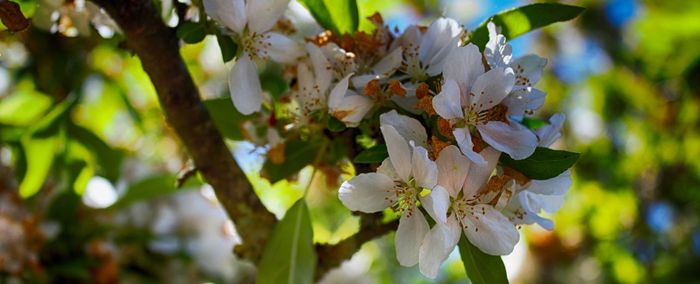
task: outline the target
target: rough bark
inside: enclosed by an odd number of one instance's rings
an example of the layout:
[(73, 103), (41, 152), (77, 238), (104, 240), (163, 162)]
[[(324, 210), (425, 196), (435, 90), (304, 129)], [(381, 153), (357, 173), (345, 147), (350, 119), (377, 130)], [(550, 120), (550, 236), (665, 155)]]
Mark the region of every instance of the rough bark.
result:
[(139, 0), (92, 0), (104, 9), (117, 22), (125, 35), (127, 45), (140, 59), (143, 67), (150, 78), (158, 94), (159, 100), (168, 122), (175, 131), (191, 156), (196, 167), (214, 189), (219, 200), (235, 224), (244, 244), (235, 247), (235, 251), (240, 257), (256, 262), (260, 257), (269, 233), (276, 220), (273, 214), (266, 210), (256, 195), (241, 169), (236, 163), (231, 153), (202, 103), (199, 92), (190, 75), (179, 52), (179, 42), (174, 30), (164, 24), (154, 6), (153, 1)]

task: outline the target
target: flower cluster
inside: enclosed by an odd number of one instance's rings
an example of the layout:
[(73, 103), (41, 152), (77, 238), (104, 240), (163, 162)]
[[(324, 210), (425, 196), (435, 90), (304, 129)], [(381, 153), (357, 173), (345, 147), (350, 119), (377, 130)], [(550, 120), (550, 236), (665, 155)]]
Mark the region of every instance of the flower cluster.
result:
[[(441, 264), (454, 249), (463, 233), (470, 242), (487, 254), (508, 255), (519, 240), (518, 227), (522, 224), (538, 224), (546, 229), (553, 229), (552, 221), (541, 216), (542, 211), (553, 213), (558, 210), (571, 183), (569, 170), (551, 179), (536, 180), (498, 161), (505, 155), (514, 161), (531, 157), (538, 147), (548, 147), (559, 137), (564, 118), (561, 114), (554, 115), (545, 125), (535, 129), (528, 128), (522, 121), (544, 104), (545, 93), (534, 87), (542, 75), (546, 60), (535, 55), (513, 58), (510, 46), (494, 24), (488, 24), (489, 41), (482, 49), (470, 42), (469, 33), (453, 19), (439, 18), (426, 27), (413, 25), (400, 32), (386, 27), (379, 13), (368, 18), (376, 27), (373, 31), (342, 35), (329, 32), (308, 35), (300, 34), (293, 21), (283, 16), (290, 0), (204, 0), (206, 13), (219, 23), (242, 48), (229, 76), (229, 87), (234, 106), (242, 115), (257, 114), (270, 124), (266, 136), (275, 138), (323, 133), (329, 120), (340, 121), (345, 127), (362, 129), (362, 133), (375, 137), (377, 143), (386, 145), (388, 157), (372, 172), (360, 173), (341, 184), (338, 197), (349, 210), (373, 213), (389, 208), (401, 215), (395, 238), (397, 259), (404, 266), (419, 265), (421, 273), (432, 278), (436, 277)], [(281, 95), (273, 96), (264, 90), (257, 68), (271, 63), (280, 65), (289, 89)], [(282, 127), (278, 126), (280, 119), (288, 119)]]

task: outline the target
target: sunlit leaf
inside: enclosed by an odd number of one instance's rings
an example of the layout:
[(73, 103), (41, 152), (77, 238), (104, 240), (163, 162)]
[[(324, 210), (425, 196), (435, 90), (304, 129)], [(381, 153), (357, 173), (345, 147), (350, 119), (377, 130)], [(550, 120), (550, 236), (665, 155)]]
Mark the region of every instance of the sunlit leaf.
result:
[(509, 40), (536, 29), (558, 22), (571, 20), (584, 11), (584, 8), (576, 6), (554, 3), (535, 3), (505, 11), (491, 17), (484, 22), (472, 32), (472, 34), (469, 41), (483, 49), (489, 38), (487, 27), (488, 21), (493, 21), (496, 26), (501, 28), (501, 33)]
[(303, 198), (293, 205), (286, 213), (284, 217), (275, 227), (271, 233), (258, 268), (257, 279), (257, 283), (265, 284), (272, 283), (276, 284), (281, 283), (297, 284), (298, 283), (312, 283), (316, 264), (316, 256), (313, 241), (313, 232), (308, 208)]
[(241, 124), (245, 116), (236, 110), (229, 98), (217, 98), (217, 99), (204, 100), (204, 104), (215, 124), (224, 137), (234, 140), (242, 140), (244, 139), (241, 128)]
[(483, 252), (468, 241), (464, 235), (462, 235), (459, 244), (460, 255), (467, 274), (472, 283), (479, 284), (493, 284), (508, 283), (505, 267), (500, 256), (489, 255)]
[(380, 163), (388, 157), (388, 153), (386, 145), (382, 144), (378, 144), (358, 154), (353, 161), (354, 163), (363, 164)]
[(285, 153), (284, 162), (281, 164), (275, 164), (270, 159), (266, 160), (263, 166), (263, 176), (267, 178), (271, 184), (295, 174), (308, 165), (312, 163), (317, 156), (319, 149), (319, 144), (313, 141), (292, 140), (285, 143)]
[(530, 157), (522, 160), (515, 160), (507, 155), (501, 155), (500, 162), (504, 165), (512, 168), (520, 172), (531, 179), (544, 180), (556, 177), (557, 176), (573, 166), (581, 154), (566, 151), (547, 149), (549, 148), (538, 147)]
[(21, 139), (21, 146), (25, 155), (26, 171), (20, 182), (19, 188), (20, 196), (27, 198), (32, 196), (40, 190), (50, 170), (54, 160), (54, 155), (58, 147), (59, 139), (57, 136), (42, 138), (28, 136)]
[(351, 33), (357, 30), (359, 25), (359, 14), (356, 0), (302, 0), (302, 1), (310, 11), (312, 15), (323, 28), (330, 30), (336, 34)]
[(20, 126), (26, 126), (36, 122), (48, 109), (51, 105), (52, 99), (48, 96), (33, 92), (19, 92), (3, 98), (0, 102), (0, 123), (4, 124)]

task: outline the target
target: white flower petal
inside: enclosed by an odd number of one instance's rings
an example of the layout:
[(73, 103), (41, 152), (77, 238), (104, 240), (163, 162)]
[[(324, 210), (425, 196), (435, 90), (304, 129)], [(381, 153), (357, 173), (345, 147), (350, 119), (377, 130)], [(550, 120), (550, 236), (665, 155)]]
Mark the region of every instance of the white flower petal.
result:
[(343, 99), (348, 91), (349, 78), (353, 75), (351, 73), (337, 83), (331, 91), (328, 100), (329, 110), (331, 113), (337, 109), (342, 108)]
[(429, 230), (429, 226), (424, 216), (421, 211), (414, 207), (410, 216), (406, 212), (401, 216), (395, 236), (395, 243), (397, 259), (402, 266), (412, 266), (418, 263), (419, 250), (422, 242)]
[(400, 46), (391, 52), (379, 61), (372, 69), (375, 74), (383, 76), (388, 76), (394, 73), (400, 66), (402, 62), (403, 58), (403, 50)]
[(398, 180), (402, 178), (396, 173), (396, 172), (391, 162), (390, 158), (386, 158), (377, 169), (376, 172), (387, 176), (393, 180)]
[(404, 181), (408, 181), (411, 171), (411, 153), (409, 145), (406, 141), (392, 125), (382, 125), (380, 128), (387, 146), (388, 154), (394, 169), (399, 177)]
[(506, 208), (502, 212), (514, 225), (538, 223), (543, 228), (549, 230), (553, 230), (553, 223), (550, 219), (543, 218), (535, 212), (540, 210), (539, 208), (533, 209), (533, 204), (529, 203), (533, 200), (531, 195), (538, 195), (526, 191), (522, 191), (514, 196)]
[(477, 78), (484, 73), (484, 67), (482, 61), (482, 56), (477, 46), (471, 43), (464, 47), (457, 48), (453, 50), (449, 57), (449, 60), (445, 62), (443, 73), (445, 81), (454, 80), (464, 92), (469, 92)]
[(502, 102), (508, 109), (508, 116), (516, 120), (521, 121), (527, 110), (528, 111), (537, 110), (543, 106), (546, 94), (541, 90), (533, 88), (526, 88), (518, 90), (513, 90)]
[(464, 155), (476, 164), (481, 165), (486, 165), (486, 161), (480, 154), (476, 153), (473, 149), (474, 145), (472, 141), (471, 136), (467, 128), (457, 128), (453, 130), (453, 134), (460, 149)]
[(339, 198), (345, 207), (353, 211), (359, 211), (367, 213), (372, 213), (381, 211), (393, 204), (395, 197), (393, 181), (388, 177), (384, 175), (376, 173), (365, 173), (356, 176), (347, 181), (342, 184), (339, 190)]
[(316, 80), (315, 81), (316, 85), (318, 85), (319, 92), (324, 93), (329, 87), (333, 78), (333, 72), (330, 72), (331, 68), (331, 65), (328, 59), (323, 52), (319, 47), (312, 43), (306, 43), (306, 49), (309, 54), (312, 64)]
[(257, 112), (261, 109), (262, 99), (263, 97), (260, 82), (255, 65), (250, 59), (248, 55), (244, 53), (237, 61), (233, 67), (229, 75), (229, 88), (232, 100), (234, 105), (239, 112), (246, 115)]
[(463, 229), (465, 234), (470, 242), (486, 254), (495, 255), (509, 255), (519, 240), (519, 233), (513, 224), (502, 214), (489, 205), (477, 204), (472, 209), (473, 214), (466, 214), (466, 216), (462, 221)]
[(446, 224), (436, 224), (429, 232), (426, 236), (420, 248), (419, 255), (419, 267), (422, 274), (429, 278), (434, 279), (437, 275), (441, 265), (458, 244), (461, 234), (459, 222), (454, 216), (451, 216)]
[(360, 75), (352, 77), (351, 82), (355, 89), (359, 90), (363, 90), (368, 83), (373, 80), (382, 78), (378, 75), (372, 74), (367, 74), (363, 75)]
[(455, 80), (446, 80), (440, 93), (432, 99), (432, 104), (437, 114), (446, 119), (463, 118), (464, 116), (461, 104), (460, 90)]
[(341, 100), (340, 106), (330, 109), (330, 113), (343, 122), (349, 127), (356, 127), (368, 112), (370, 111), (374, 104), (372, 100), (365, 96), (359, 95), (350, 90), (348, 90), (345, 96)]
[(204, 0), (203, 3), (205, 11), (211, 18), (237, 33), (241, 34), (243, 31), (247, 20), (244, 0)]
[(389, 125), (396, 129), (400, 135), (406, 139), (406, 141), (414, 141), (418, 147), (419, 146), (427, 148), (427, 139), (428, 137), (425, 129), (419, 121), (413, 118), (403, 115), (398, 114), (395, 109), (391, 111), (380, 115), (380, 125)]
[(523, 88), (531, 87), (539, 81), (542, 75), (545, 66), (547, 62), (547, 60), (536, 55), (530, 54), (519, 58), (512, 62), (510, 66), (514, 69), (516, 77), (516, 89)]
[(471, 96), (471, 102), (477, 105), (477, 110), (484, 110), (489, 109), (498, 104), (510, 93), (515, 81), (515, 77), (512, 68), (494, 68), (479, 76), (475, 81), (471, 89), (471, 93), (475, 96)]
[(246, 5), (248, 21), (248, 31), (260, 34), (271, 29), (279, 19), (287, 8), (290, 0), (248, 0)]
[(563, 195), (567, 192), (570, 187), (572, 183), (571, 178), (571, 171), (567, 170), (558, 176), (547, 180), (532, 180), (525, 190), (540, 194), (549, 195)]
[(506, 43), (506, 39), (504, 35), (500, 34), (496, 31), (496, 27), (492, 21), (486, 25), (489, 31), (489, 40), (486, 45), (484, 51), (484, 55), (488, 64), (493, 68), (501, 67), (505, 67), (509, 65), (511, 61), (512, 57), (512, 47)]
[(415, 143), (411, 142), (411, 145), (413, 149), (412, 162), (412, 175), (415, 180), (416, 184), (421, 187), (431, 189), (437, 184), (437, 180), (438, 172), (437, 167), (434, 161), (430, 160), (427, 150), (424, 148), (419, 146), (415, 146)]
[(438, 184), (448, 190), (450, 196), (456, 197), (462, 189), (468, 173), (471, 163), (469, 159), (463, 155), (459, 148), (453, 145), (451, 145), (446, 147), (440, 152), (436, 162), (438, 169)]
[(430, 76), (436, 76), (443, 72), (445, 62), (446, 63), (449, 55), (453, 50), (458, 48), (460, 40), (459, 36), (456, 36), (451, 39), (449, 43), (447, 44), (441, 49), (427, 62), (427, 66), (426, 73)]
[(505, 123), (498, 121), (491, 121), (484, 125), (478, 125), (477, 128), (482, 136), (483, 140), (496, 149), (507, 154), (516, 160), (524, 159), (533, 154), (537, 145), (537, 138), (533, 132), (524, 126), (516, 122)]
[(551, 146), (554, 142), (560, 138), (561, 134), (561, 130), (563, 126), (565, 120), (565, 116), (561, 113), (557, 113), (549, 119), (550, 124), (539, 128), (535, 132), (539, 140), (539, 146), (546, 147)]
[(466, 197), (469, 198), (475, 196), (491, 175), (496, 167), (501, 153), (490, 147), (487, 147), (478, 154), (484, 158), (484, 165), (474, 164), (471, 165), (463, 188)]
[(271, 32), (267, 32), (262, 37), (262, 41), (255, 41), (256, 49), (261, 51), (261, 54), (268, 57), (274, 61), (277, 62), (290, 64), (295, 62), (299, 57), (303, 56), (304, 52), (303, 48), (296, 42), (279, 33)]
[(452, 39), (459, 36), (462, 30), (457, 22), (453, 19), (443, 17), (432, 22), (427, 31), (423, 36), (421, 40), (419, 54), (420, 61), (425, 65), (439, 65), (442, 60), (437, 56), (444, 48), (456, 48), (458, 42), (453, 41)]
[(435, 186), (429, 195), (420, 198), (422, 206), (426, 209), (427, 213), (438, 223), (443, 223), (447, 222), (447, 212), (450, 205), (450, 196), (446, 189), (440, 186)]

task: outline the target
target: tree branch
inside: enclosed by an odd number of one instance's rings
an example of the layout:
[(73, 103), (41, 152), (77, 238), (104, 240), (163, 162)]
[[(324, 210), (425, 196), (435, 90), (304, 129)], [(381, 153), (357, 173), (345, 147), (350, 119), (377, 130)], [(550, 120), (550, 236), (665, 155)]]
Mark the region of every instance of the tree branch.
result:
[(339, 266), (344, 261), (350, 258), (361, 248), (363, 244), (396, 229), (398, 225), (398, 219), (388, 223), (382, 223), (383, 218), (381, 213), (369, 214), (360, 213), (360, 227), (357, 233), (333, 245), (323, 244), (316, 245), (316, 250), (318, 257), (318, 263), (315, 277), (317, 281), (330, 270)]
[(104, 9), (116, 21), (126, 36), (126, 44), (140, 58), (143, 68), (149, 76), (158, 94), (159, 100), (170, 126), (172, 126), (192, 158), (196, 167), (213, 187), (220, 202), (235, 223), (244, 243), (235, 248), (235, 252), (245, 259), (258, 262), (271, 229), (276, 221), (275, 216), (265, 209), (240, 167), (236, 163), (220, 134), (203, 105), (196, 87), (179, 53), (179, 42), (174, 30), (166, 27), (151, 0), (92, 0)]

